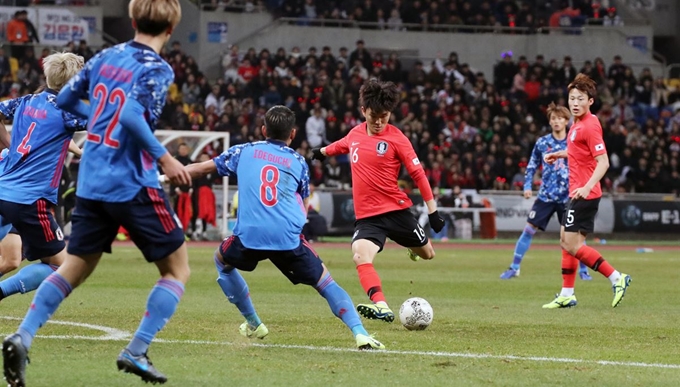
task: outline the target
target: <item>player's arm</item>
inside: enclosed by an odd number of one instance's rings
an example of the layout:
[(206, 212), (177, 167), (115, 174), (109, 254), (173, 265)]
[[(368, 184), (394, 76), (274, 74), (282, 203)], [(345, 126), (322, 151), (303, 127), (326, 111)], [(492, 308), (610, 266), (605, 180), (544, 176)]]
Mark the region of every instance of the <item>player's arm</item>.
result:
[(302, 168), (300, 178), (300, 182), (298, 186), (297, 192), (303, 200), (303, 203), (305, 214), (308, 212), (310, 198), (310, 194), (309, 181), (310, 183), (309, 174), (309, 170), (308, 166), (306, 162), (301, 162)]
[(411, 177), (416, 184), (425, 203), (428, 209), (428, 214), (430, 225), (435, 232), (440, 232), (443, 228), (445, 224), (443, 218), (439, 215), (430, 184), (412, 145), (402, 133), (399, 137), (396, 137), (396, 153), (401, 162), (405, 165), (408, 172)]
[(76, 141), (71, 140), (68, 148), (69, 152), (73, 154), (78, 157), (81, 157), (82, 155), (82, 149), (74, 142)]
[(561, 151), (555, 152), (544, 155), (544, 160), (546, 163), (551, 164), (555, 163), (558, 159), (562, 158), (564, 159), (568, 158), (568, 154), (566, 149)]
[(89, 116), (90, 106), (82, 100), (90, 99), (88, 95), (90, 80), (89, 80), (91, 68), (96, 58), (96, 57), (88, 61), (83, 68), (77, 75), (70, 79), (68, 83), (61, 89), (57, 97), (57, 106), (64, 111), (74, 114), (82, 118), (86, 118)]
[(586, 142), (591, 154), (597, 163), (595, 168), (590, 178), (584, 187), (577, 188), (572, 194), (574, 199), (586, 199), (589, 195), (591, 191), (604, 176), (609, 168), (609, 160), (602, 136), (602, 132), (600, 128), (596, 128), (586, 137)]
[(147, 113), (152, 114), (164, 105), (168, 87), (172, 83), (174, 75), (168, 66), (159, 65), (149, 69), (136, 80), (130, 93), (126, 96), (126, 100), (119, 117), (119, 122), (124, 130), (148, 153), (157, 161), (170, 181), (177, 185), (191, 185), (191, 177), (182, 164), (172, 156), (153, 134), (151, 127), (144, 117)]
[(541, 152), (539, 148), (540, 140), (535, 144), (532, 153), (526, 169), (524, 187), (524, 197), (528, 199), (532, 197), (533, 193), (532, 191), (533, 181), (535, 174), (539, 164), (542, 161)]
[(349, 153), (349, 134), (343, 138), (325, 147), (312, 149), (313, 157), (311, 158), (323, 161), (327, 156), (332, 156)]
[(188, 173), (191, 175), (192, 179), (200, 178), (209, 174), (217, 172), (217, 166), (213, 160), (210, 160), (199, 163), (196, 163), (188, 165), (185, 167)]
[(16, 98), (18, 99), (7, 100), (0, 103), (0, 150), (10, 147), (11, 137), (6, 128), (3, 121), (6, 119), (9, 120), (13, 120), (15, 111), (20, 104), (21, 98)]

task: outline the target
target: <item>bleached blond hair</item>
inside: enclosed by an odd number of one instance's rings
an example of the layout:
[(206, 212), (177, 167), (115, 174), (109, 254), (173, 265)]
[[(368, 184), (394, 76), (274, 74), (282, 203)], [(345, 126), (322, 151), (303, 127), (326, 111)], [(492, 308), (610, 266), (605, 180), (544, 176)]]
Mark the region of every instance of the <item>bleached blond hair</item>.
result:
[(129, 17), (135, 22), (137, 31), (148, 35), (157, 36), (168, 30), (168, 28), (173, 28), (180, 22), (182, 14), (179, 0), (131, 0), (129, 4)]
[(56, 91), (58, 91), (74, 76), (84, 67), (84, 57), (68, 52), (58, 52), (47, 56), (43, 61), (43, 67), (46, 79), (47, 87)]

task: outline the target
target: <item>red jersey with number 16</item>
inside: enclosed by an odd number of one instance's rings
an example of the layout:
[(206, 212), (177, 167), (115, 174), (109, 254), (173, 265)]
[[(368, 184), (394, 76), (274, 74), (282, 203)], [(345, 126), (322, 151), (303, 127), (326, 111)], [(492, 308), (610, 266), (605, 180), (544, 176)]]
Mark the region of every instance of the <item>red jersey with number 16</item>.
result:
[(333, 156), (341, 154), (349, 154), (352, 176), (355, 218), (361, 219), (411, 207), (413, 204), (406, 194), (399, 189), (397, 183), (402, 163), (418, 187), (425, 202), (434, 198), (428, 181), (418, 158), (408, 138), (396, 127), (388, 124), (384, 130), (378, 134), (368, 135), (366, 123), (362, 123), (353, 128), (345, 137), (326, 147), (325, 151), (328, 156)]
[[(569, 196), (572, 197), (575, 190), (585, 186), (590, 179), (597, 165), (596, 157), (607, 153), (603, 138), (602, 128), (598, 118), (594, 114), (589, 114), (573, 124), (568, 134), (567, 141), (567, 146), (569, 173)], [(602, 192), (600, 182), (597, 182), (586, 199), (588, 200), (602, 197)]]

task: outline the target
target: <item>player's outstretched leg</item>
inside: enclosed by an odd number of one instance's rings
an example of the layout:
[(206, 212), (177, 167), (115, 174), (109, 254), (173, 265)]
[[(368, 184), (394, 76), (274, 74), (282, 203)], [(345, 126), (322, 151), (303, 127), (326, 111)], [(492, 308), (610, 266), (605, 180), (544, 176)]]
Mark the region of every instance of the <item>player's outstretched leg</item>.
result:
[(59, 266), (41, 262), (39, 262), (27, 266), (23, 268), (13, 276), (6, 279), (0, 282), (0, 299), (19, 293), (24, 294), (36, 290), (39, 286), (48, 276), (56, 271)]
[(373, 303), (371, 304), (361, 304), (357, 305), (357, 311), (364, 317), (370, 319), (377, 319), (389, 322), (394, 322), (394, 314), (387, 304), (384, 294), (382, 290), (381, 280), (373, 265), (373, 259), (380, 249), (374, 242), (366, 239), (360, 239), (353, 242), (352, 247), (354, 255), (353, 259), (355, 263), (360, 282), (365, 292)]
[(249, 289), (247, 284), (239, 272), (234, 267), (225, 266), (220, 254), (216, 251), (214, 259), (218, 274), (217, 282), (228, 300), (237, 307), (246, 320), (239, 328), (239, 331), (244, 337), (264, 339), (269, 333), (267, 328), (261, 321), (255, 310), (250, 296)]
[(612, 307), (616, 307), (622, 300), (631, 281), (631, 277), (627, 274), (621, 273), (614, 269), (607, 261), (603, 259), (600, 253), (592, 247), (583, 244), (576, 252), (574, 256), (589, 267), (598, 272), (609, 279), (612, 284), (612, 288), (614, 295), (612, 303)]
[(314, 287), (327, 301), (334, 315), (342, 320), (345, 325), (351, 330), (355, 338), (358, 348), (363, 350), (368, 349), (385, 349), (384, 345), (369, 335), (365, 329), (357, 313), (354, 309), (351, 299), (347, 292), (336, 283), (325, 267), (321, 278)]
[(552, 302), (543, 305), (543, 308), (548, 309), (569, 308), (577, 305), (577, 301), (574, 292), (574, 287), (576, 274), (576, 270), (578, 265), (578, 260), (566, 251), (562, 249), (562, 268), (563, 286), (561, 291)]
[(499, 277), (502, 279), (511, 279), (520, 275), (520, 266), (524, 256), (530, 247), (533, 237), (537, 230), (531, 224), (526, 224), (522, 234), (517, 241), (514, 252), (513, 261), (509, 268)]

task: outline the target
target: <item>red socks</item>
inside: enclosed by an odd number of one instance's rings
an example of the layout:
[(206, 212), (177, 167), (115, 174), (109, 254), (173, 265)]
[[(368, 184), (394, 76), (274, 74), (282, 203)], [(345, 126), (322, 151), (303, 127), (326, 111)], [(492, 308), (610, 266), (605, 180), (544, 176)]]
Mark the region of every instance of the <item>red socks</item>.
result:
[(367, 263), (356, 266), (360, 282), (366, 293), (373, 303), (382, 302), (386, 302), (386, 301), (381, 285), (381, 280), (372, 263)]
[(562, 249), (562, 266), (563, 288), (574, 288), (575, 281), (578, 265), (578, 259), (570, 254), (566, 251)]
[(584, 244), (577, 252), (575, 256), (576, 258), (594, 270), (599, 272), (605, 276), (605, 277), (609, 277), (615, 270), (609, 263), (602, 258), (601, 254), (591, 247)]

